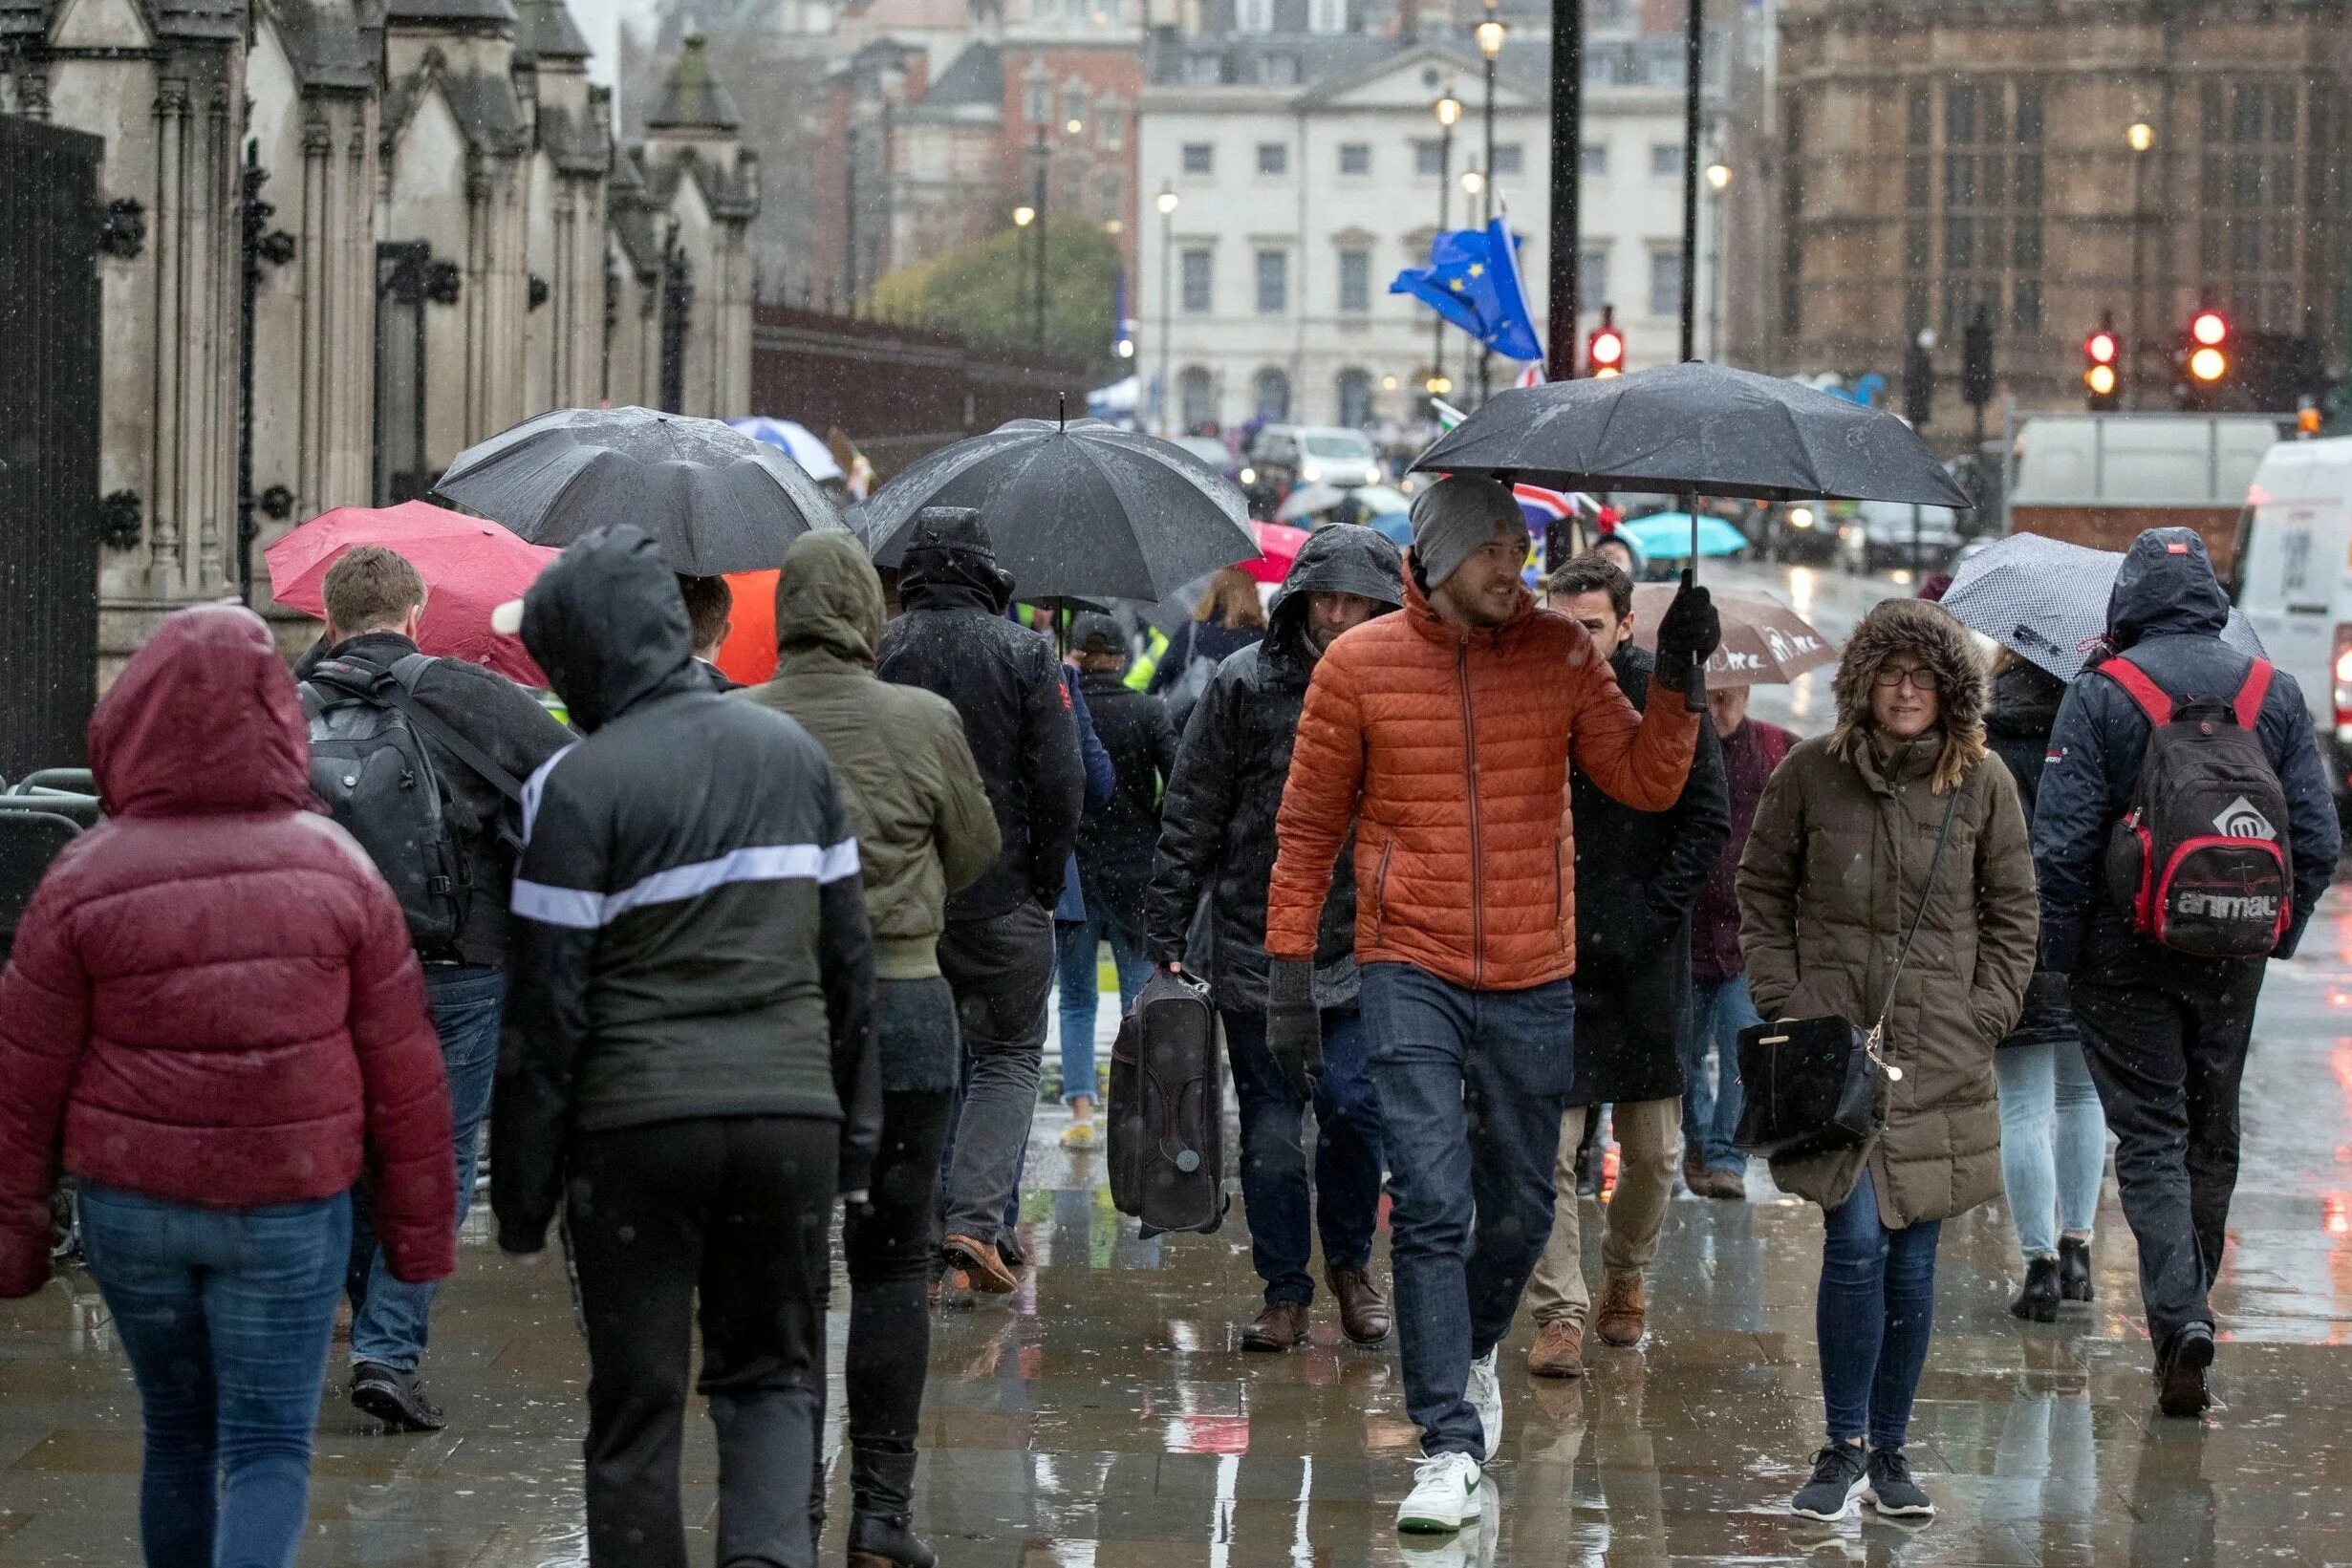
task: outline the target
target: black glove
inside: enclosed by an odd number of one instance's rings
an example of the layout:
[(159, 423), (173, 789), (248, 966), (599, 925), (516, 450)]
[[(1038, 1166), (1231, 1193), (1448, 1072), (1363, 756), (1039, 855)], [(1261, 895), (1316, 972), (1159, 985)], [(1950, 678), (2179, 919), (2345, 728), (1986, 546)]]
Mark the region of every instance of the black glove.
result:
[(1269, 962), (1266, 1040), (1268, 1051), (1285, 1081), (1302, 1100), (1310, 1100), (1324, 1069), (1319, 1010), (1314, 997), (1313, 961), (1274, 959)]
[(2037, 969), (2029, 978), (2022, 1012), (2022, 1024), (2039, 1031), (2072, 1033), (2075, 1027), (2070, 977), (2063, 972)]
[(1658, 632), (1655, 679), (1669, 689), (1683, 693), (1694, 712), (1703, 705), (1705, 696), (1704, 664), (1721, 643), (1720, 620), (1708, 589), (1694, 586), (1690, 569), (1683, 569), (1679, 588), (1661, 619)]

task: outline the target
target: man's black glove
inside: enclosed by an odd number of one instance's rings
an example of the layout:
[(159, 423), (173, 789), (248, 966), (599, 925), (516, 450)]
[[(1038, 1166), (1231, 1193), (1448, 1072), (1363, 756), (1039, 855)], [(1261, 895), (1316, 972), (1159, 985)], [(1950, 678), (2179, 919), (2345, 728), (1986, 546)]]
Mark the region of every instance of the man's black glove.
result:
[(2076, 1029), (2069, 975), (2059, 971), (2037, 969), (2030, 977), (2024, 999), (2020, 1027), (2042, 1039), (2073, 1034)]
[(1703, 706), (1705, 695), (1704, 664), (1721, 643), (1720, 618), (1707, 588), (1695, 587), (1689, 568), (1681, 573), (1679, 589), (1661, 618), (1658, 631), (1655, 679), (1668, 689), (1683, 693), (1694, 712)]
[(1269, 1053), (1286, 1082), (1303, 1101), (1311, 1099), (1324, 1068), (1319, 1012), (1314, 996), (1313, 961), (1274, 959), (1269, 962), (1266, 1041)]

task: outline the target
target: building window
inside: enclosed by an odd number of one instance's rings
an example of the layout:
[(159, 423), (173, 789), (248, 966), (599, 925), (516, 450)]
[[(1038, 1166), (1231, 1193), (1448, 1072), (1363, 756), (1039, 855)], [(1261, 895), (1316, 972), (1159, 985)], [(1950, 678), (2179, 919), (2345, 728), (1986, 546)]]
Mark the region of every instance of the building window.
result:
[(1111, 170), (1099, 175), (1097, 183), (1098, 209), (1103, 216), (1116, 219), (1124, 217), (1124, 186), (1123, 176), (1119, 171)]
[(1262, 176), (1274, 177), (1285, 176), (1288, 168), (1288, 144), (1284, 142), (1259, 142), (1256, 152), (1258, 173)]
[(1065, 87), (1063, 95), (1063, 111), (1065, 121), (1075, 121), (1084, 127), (1090, 105), (1089, 94), (1082, 84), (1073, 83)]
[(1051, 112), (1051, 90), (1049, 82), (1041, 78), (1031, 78), (1024, 87), (1024, 112), (1025, 119), (1032, 125), (1043, 124), (1049, 119)]
[(1269, 86), (1298, 86), (1303, 80), (1301, 60), (1297, 54), (1288, 53), (1271, 53), (1260, 58), (1258, 72), (1260, 84)]
[(1257, 311), (1262, 314), (1282, 314), (1288, 310), (1287, 252), (1277, 249), (1261, 249), (1255, 255), (1255, 291)]
[(1446, 172), (1446, 145), (1439, 139), (1420, 139), (1413, 141), (1414, 167), (1415, 175), (1422, 178), (1443, 178)]
[(1348, 0), (1309, 0), (1308, 26), (1310, 32), (1322, 34), (1336, 34), (1348, 32)]
[(1178, 400), (1182, 424), (1187, 431), (1198, 432), (1214, 425), (1216, 417), (1215, 408), (1214, 382), (1210, 372), (1200, 366), (1190, 366), (1181, 372), (1178, 378)]
[(1495, 145), (1493, 174), (1499, 178), (1507, 179), (1520, 177), (1523, 172), (1524, 161), (1522, 144), (1515, 142), (1505, 142)]
[(1181, 280), (1181, 308), (1187, 313), (1197, 314), (1207, 313), (1212, 310), (1212, 272), (1213, 251), (1206, 247), (1191, 247), (1180, 251), (1179, 262)]
[(1679, 178), (1683, 171), (1683, 145), (1677, 142), (1651, 143), (1650, 162), (1651, 176), (1658, 178)]
[(1085, 211), (1088, 193), (1087, 168), (1079, 160), (1069, 159), (1061, 163), (1061, 187), (1060, 200), (1068, 211), (1076, 213)]
[(1243, 33), (1264, 34), (1273, 32), (1274, 0), (1236, 0), (1236, 30)]
[(1608, 251), (1604, 248), (1587, 248), (1580, 251), (1578, 280), (1579, 308), (1581, 312), (1597, 312), (1604, 304), (1609, 303), (1608, 277)]
[(1288, 376), (1281, 370), (1271, 368), (1259, 372), (1254, 380), (1255, 413), (1271, 420), (1280, 421), (1288, 419), (1290, 410), (1290, 385)]
[(1350, 247), (1338, 252), (1338, 307), (1341, 313), (1359, 314), (1370, 312), (1371, 254), (1365, 248)]
[(1591, 178), (1606, 177), (1608, 171), (1608, 149), (1607, 143), (1585, 143), (1580, 150), (1580, 172), (1583, 177)]
[(1683, 274), (1682, 255), (1678, 249), (1652, 250), (1650, 257), (1649, 294), (1648, 300), (1649, 313), (1654, 316), (1678, 317), (1680, 313)]
[(1343, 176), (1369, 176), (1371, 172), (1371, 148), (1368, 142), (1349, 142), (1340, 144), (1338, 151), (1339, 173)]
[[(1905, 259), (1913, 304), (1924, 302), (1932, 267), (1940, 294), (1940, 328), (1946, 337), (1957, 337), (1981, 306), (2015, 332), (2038, 333), (2041, 327), (2043, 240), (2043, 108), (2039, 83), (1949, 82), (1943, 88), (1940, 157), (1918, 138), (1940, 124), (1931, 105), (1923, 112), (1916, 93), (1907, 105), (1907, 220)], [(1940, 235), (1931, 239), (1931, 220), (1940, 220)]]
[(1337, 423), (1345, 427), (1363, 428), (1371, 423), (1374, 382), (1370, 373), (1360, 368), (1349, 368), (1340, 372), (1336, 379), (1337, 404)]
[(1211, 176), (1214, 171), (1214, 148), (1211, 142), (1186, 142), (1181, 147), (1181, 169), (1186, 176), (1204, 177)]
[[(2220, 303), (2236, 316), (2241, 330), (2301, 330), (2298, 294), (2298, 236), (2305, 226), (2305, 207), (2298, 201), (2299, 107), (2298, 84), (2290, 80), (2204, 84), (2201, 94), (2201, 157), (2199, 172), (2199, 276), (2220, 288)], [(2315, 124), (2311, 143), (2316, 148), (2326, 144)], [(2323, 178), (2314, 173), (2315, 195)], [(2315, 121), (2320, 100), (2314, 97)]]

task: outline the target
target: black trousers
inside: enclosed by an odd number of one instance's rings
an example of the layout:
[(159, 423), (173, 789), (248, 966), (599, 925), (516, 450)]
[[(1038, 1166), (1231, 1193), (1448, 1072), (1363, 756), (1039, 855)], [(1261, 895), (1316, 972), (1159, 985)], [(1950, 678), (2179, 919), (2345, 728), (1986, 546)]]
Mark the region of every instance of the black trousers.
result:
[(804, 1479), (811, 1472), (822, 1387), (828, 1228), (837, 1180), (838, 1124), (822, 1118), (765, 1116), (691, 1119), (574, 1136), (570, 1152), (566, 1209), (591, 1357), (586, 1476), (588, 1551), (592, 1568), (686, 1568), (678, 1474), (691, 1342), (698, 1301), (704, 1357), (696, 1387), (707, 1398), (721, 1459), (717, 1561), (750, 1559), (794, 1568), (812, 1564)]
[(2075, 1009), (2108, 1127), (2117, 1134), (2116, 1172), (2122, 1203), (2138, 1246), (2144, 1308), (2152, 1341), (2160, 1350), (2185, 1323), (2213, 1321), (2207, 1297), (2220, 1267), (2240, 1155), (2240, 1086), (2264, 960), (2195, 960), (2137, 940), (2094, 945), (2072, 977)]
[(880, 1148), (874, 1166), (870, 1212), (851, 1215), (845, 1224), (844, 1246), (852, 1300), (845, 1368), (850, 1441), (854, 1449), (913, 1452), (928, 1367), (931, 1318), (927, 1299), (930, 1261), (939, 1246), (935, 1186), (953, 1095), (943, 1091), (886, 1093)]

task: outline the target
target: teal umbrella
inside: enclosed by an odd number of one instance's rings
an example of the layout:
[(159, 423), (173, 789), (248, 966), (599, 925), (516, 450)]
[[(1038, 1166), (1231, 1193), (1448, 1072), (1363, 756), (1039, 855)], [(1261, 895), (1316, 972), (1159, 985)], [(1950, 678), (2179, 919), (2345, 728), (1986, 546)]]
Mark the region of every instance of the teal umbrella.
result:
[(1619, 524), (1617, 531), (1629, 537), (1646, 557), (1656, 559), (1684, 559), (1691, 555), (1694, 537), (1701, 556), (1732, 555), (1749, 548), (1750, 542), (1735, 526), (1717, 517), (1700, 515), (1694, 523), (1691, 514), (1666, 511)]

